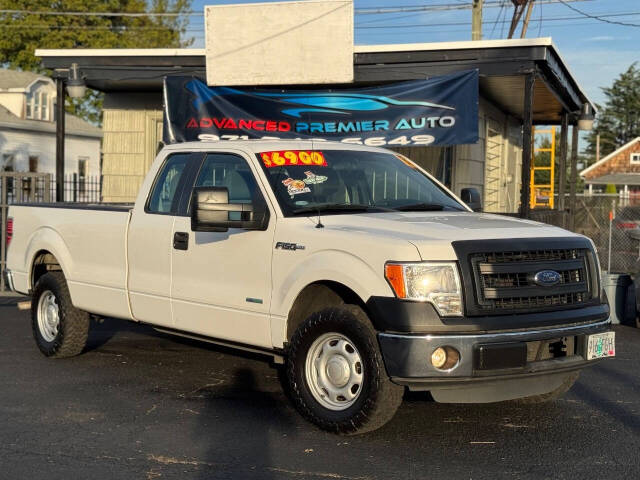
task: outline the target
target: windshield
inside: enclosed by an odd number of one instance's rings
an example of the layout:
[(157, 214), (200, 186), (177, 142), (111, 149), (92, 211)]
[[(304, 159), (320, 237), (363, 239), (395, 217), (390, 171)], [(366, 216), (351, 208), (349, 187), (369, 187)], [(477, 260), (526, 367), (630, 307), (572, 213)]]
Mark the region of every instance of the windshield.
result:
[(467, 211), (464, 207), (424, 174), (407, 158), (399, 154), (367, 151), (334, 150), (261, 152), (257, 155), (285, 216), (300, 215), (316, 212), (333, 213), (343, 213), (369, 211)]

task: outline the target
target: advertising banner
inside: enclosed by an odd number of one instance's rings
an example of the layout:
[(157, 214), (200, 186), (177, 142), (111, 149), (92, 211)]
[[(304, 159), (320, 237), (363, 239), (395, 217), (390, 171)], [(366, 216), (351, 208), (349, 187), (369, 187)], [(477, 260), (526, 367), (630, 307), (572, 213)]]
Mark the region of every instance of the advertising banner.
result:
[(473, 70), (438, 77), (356, 89), (304, 90), (261, 89), (242, 89), (227, 87), (210, 87), (196, 77), (174, 76), (166, 77), (164, 83), (164, 124), (163, 135), (165, 143), (172, 143), (199, 140), (227, 140), (261, 138), (284, 139), (320, 139), (375, 146), (412, 146), (469, 144), (478, 141), (478, 70)]

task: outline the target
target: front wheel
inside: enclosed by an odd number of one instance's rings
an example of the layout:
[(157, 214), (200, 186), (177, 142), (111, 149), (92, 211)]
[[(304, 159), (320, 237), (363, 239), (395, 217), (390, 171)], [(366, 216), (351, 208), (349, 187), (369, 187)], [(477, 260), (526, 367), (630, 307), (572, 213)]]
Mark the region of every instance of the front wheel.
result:
[(64, 276), (61, 272), (49, 272), (40, 277), (33, 290), (31, 314), (32, 318), (32, 328), (35, 341), (40, 350), (45, 356), (60, 358), (73, 356), (81, 353), (85, 346), (87, 340), (90, 320), (88, 313), (78, 309), (73, 306), (67, 285)]
[(374, 430), (391, 420), (402, 401), (404, 388), (392, 383), (386, 375), (375, 332), (365, 312), (357, 306), (345, 306), (328, 308), (313, 314), (298, 328), (291, 340), (286, 367), (286, 379), (288, 391), (296, 407), (304, 417), (324, 430), (344, 434), (362, 433)]

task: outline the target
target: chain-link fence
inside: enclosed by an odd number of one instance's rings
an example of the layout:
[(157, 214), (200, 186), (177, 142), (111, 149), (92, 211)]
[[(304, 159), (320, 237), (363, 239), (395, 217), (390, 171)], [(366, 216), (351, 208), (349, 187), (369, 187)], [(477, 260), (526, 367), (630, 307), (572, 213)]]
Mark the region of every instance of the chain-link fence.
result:
[(602, 268), (612, 273), (627, 273), (632, 274), (640, 271), (640, 204), (614, 195), (606, 195), (590, 196), (586, 195), (578, 197), (576, 202), (577, 206), (574, 221), (574, 230), (591, 238), (597, 247)]
[(575, 212), (572, 219), (567, 212), (562, 212), (555, 210), (534, 210), (531, 215), (532, 219), (565, 228), (570, 228), (573, 224), (573, 231), (585, 235), (593, 240), (597, 248), (602, 269), (614, 273), (627, 273), (634, 274), (640, 272), (640, 200), (633, 198), (627, 198), (614, 194), (600, 194), (596, 195), (577, 195)]

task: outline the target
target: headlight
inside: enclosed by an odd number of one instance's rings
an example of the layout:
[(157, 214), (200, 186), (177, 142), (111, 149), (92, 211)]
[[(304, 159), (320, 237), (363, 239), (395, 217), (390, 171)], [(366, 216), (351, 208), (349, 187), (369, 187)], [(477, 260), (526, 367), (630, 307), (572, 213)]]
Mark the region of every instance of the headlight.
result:
[(385, 275), (397, 297), (402, 299), (431, 302), (441, 316), (462, 316), (462, 303), (460, 281), (456, 264), (452, 262), (440, 263), (386, 263), (385, 268)]

